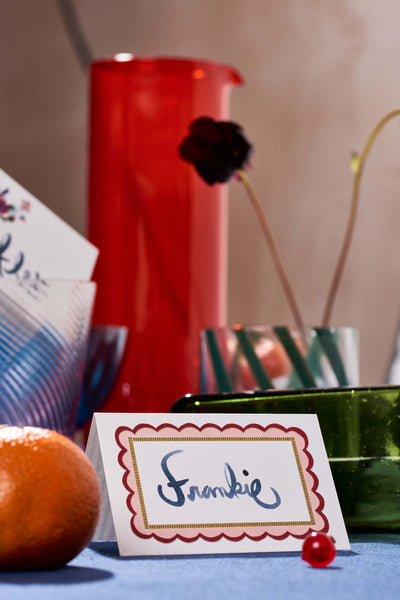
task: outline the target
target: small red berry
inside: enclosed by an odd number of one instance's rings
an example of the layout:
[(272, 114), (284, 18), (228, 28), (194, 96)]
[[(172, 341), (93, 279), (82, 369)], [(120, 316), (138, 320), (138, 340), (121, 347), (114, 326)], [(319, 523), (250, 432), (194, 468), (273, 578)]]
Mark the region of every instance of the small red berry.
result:
[(306, 561), (313, 567), (324, 567), (330, 564), (334, 560), (336, 553), (335, 541), (332, 536), (319, 532), (313, 532), (308, 536), (307, 536), (303, 543), (302, 550), (302, 560)]

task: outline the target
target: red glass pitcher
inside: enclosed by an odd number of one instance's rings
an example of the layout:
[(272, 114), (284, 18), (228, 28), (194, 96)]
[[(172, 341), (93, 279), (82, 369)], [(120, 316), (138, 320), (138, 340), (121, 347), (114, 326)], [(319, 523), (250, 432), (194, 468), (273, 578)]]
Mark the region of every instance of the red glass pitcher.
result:
[(94, 312), (94, 323), (128, 327), (128, 341), (123, 363), (113, 391), (103, 410), (117, 412), (167, 412), (178, 397), (199, 390), (199, 333), (202, 328), (220, 326), (226, 323), (227, 233), (226, 186), (206, 186), (192, 167), (178, 157), (178, 147), (193, 119), (205, 115), (221, 120), (229, 119), (229, 99), (231, 88), (242, 83), (241, 75), (229, 66), (196, 59), (138, 58), (128, 54), (94, 62), (91, 67), (89, 184), (89, 239), (101, 250), (94, 275), (98, 288)]

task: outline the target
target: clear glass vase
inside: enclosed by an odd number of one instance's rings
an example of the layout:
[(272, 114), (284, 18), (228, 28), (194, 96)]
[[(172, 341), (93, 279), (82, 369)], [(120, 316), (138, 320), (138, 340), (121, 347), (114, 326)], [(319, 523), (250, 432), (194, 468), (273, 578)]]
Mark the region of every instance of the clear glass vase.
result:
[(201, 374), (200, 388), (203, 393), (230, 392), (240, 392), (253, 389), (272, 389), (325, 388), (341, 386), (357, 386), (359, 382), (359, 362), (358, 331), (350, 327), (305, 327), (302, 332), (294, 327), (276, 326), (237, 326), (206, 329), (201, 332)]

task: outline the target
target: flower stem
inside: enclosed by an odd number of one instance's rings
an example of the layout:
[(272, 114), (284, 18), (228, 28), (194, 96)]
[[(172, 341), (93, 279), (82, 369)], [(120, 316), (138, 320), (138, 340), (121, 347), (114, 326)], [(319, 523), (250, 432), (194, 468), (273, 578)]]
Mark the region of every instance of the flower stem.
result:
[(381, 119), (375, 127), (368, 138), (361, 154), (355, 170), (355, 174), (353, 183), (351, 209), (343, 242), (328, 294), (327, 300), (323, 314), (322, 323), (323, 328), (329, 326), (334, 303), (344, 268), (352, 238), (357, 212), (359, 201), (359, 193), (361, 178), (367, 157), (374, 142), (380, 132), (387, 122), (400, 115), (400, 110), (394, 110)]
[(301, 333), (304, 329), (304, 323), (293, 292), (280, 256), (268, 221), (260, 201), (248, 176), (244, 169), (238, 169), (237, 173), (244, 185), (257, 216), (264, 234), (265, 238), (270, 250), (272, 258), (291, 310), (294, 318), (295, 324)]

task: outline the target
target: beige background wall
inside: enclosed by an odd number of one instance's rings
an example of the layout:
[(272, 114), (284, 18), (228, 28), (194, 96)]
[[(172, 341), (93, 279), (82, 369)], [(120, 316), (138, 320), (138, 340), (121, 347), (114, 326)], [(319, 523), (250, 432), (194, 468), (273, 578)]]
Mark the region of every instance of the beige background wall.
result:
[[(348, 214), (352, 181), (349, 165), (352, 150), (361, 150), (371, 129), (384, 114), (400, 106), (400, 2), (394, 0), (94, 0), (75, 0), (75, 6), (95, 58), (123, 51), (141, 54), (193, 56), (226, 62), (241, 70), (247, 85), (232, 92), (231, 117), (243, 125), (255, 146), (251, 175), (270, 217), (307, 323), (318, 324)], [(0, 0), (0, 166), (83, 234), (86, 227), (86, 199), (87, 80), (71, 48), (55, 0)], [(354, 241), (333, 317), (334, 324), (354, 325), (360, 329), (362, 384), (382, 383), (391, 353), (400, 312), (400, 120), (386, 127), (372, 153), (362, 182), (360, 211)], [(234, 181), (230, 184), (229, 320), (247, 323), (285, 323), (291, 318), (258, 226), (240, 185)]]

